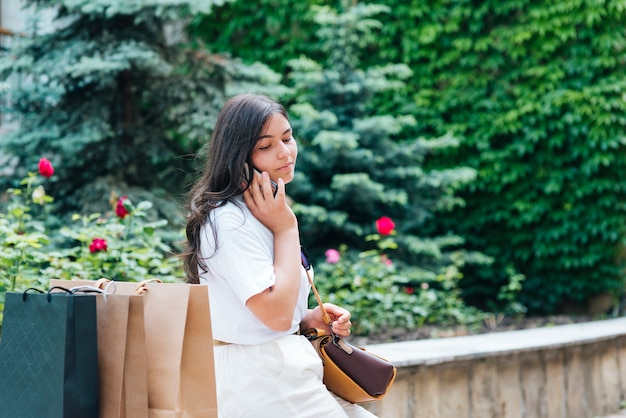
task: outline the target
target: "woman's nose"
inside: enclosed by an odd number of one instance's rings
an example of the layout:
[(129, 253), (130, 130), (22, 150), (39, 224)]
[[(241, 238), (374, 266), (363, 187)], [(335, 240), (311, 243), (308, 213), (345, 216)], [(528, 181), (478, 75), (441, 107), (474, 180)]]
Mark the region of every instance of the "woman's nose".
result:
[(290, 155), (291, 154), (291, 150), (287, 145), (287, 144), (281, 142), (280, 149), (279, 147), (278, 154), (278, 158), (284, 158)]

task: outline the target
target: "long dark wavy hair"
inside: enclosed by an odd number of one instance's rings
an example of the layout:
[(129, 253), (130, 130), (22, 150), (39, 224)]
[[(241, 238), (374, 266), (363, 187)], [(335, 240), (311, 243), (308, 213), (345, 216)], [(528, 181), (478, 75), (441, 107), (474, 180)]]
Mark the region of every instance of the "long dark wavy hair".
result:
[(264, 95), (252, 94), (241, 94), (233, 97), (226, 102), (219, 115), (208, 146), (208, 154), (206, 163), (199, 178), (190, 190), (187, 201), (186, 247), (181, 256), (188, 283), (199, 283), (200, 271), (205, 272), (209, 269), (200, 254), (200, 230), (205, 223), (209, 223), (217, 245), (217, 237), (209, 216), (212, 210), (229, 202), (236, 196), (241, 195), (251, 181), (253, 173), (251, 156), (262, 133), (263, 126), (272, 115), (279, 114), (288, 119), (287, 113), (282, 105)]

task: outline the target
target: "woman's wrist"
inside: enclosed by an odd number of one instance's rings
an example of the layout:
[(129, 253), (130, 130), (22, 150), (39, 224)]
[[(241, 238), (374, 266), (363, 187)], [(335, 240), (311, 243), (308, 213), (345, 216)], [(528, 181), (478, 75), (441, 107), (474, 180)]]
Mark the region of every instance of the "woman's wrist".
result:
[(306, 314), (305, 315), (302, 319), (300, 323), (300, 329), (301, 331), (305, 331), (310, 328), (311, 328), (310, 323), (310, 317), (312, 313), (312, 309), (308, 309)]
[(299, 230), (297, 222), (294, 226), (293, 226), (278, 230), (272, 232), (275, 238), (280, 238), (284, 237), (284, 239), (291, 239), (297, 241), (299, 244)]

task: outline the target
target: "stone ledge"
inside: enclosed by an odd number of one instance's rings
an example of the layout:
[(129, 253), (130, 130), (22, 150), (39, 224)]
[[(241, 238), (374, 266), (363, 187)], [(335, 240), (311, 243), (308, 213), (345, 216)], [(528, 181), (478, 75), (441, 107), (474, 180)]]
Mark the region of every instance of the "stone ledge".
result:
[(505, 355), (543, 349), (557, 348), (612, 339), (626, 334), (626, 317), (613, 319), (530, 329), (500, 332), (476, 335), (367, 345), (367, 350), (389, 360), (397, 367), (408, 367), (422, 365), (433, 365), (462, 360), (469, 360), (477, 358)]

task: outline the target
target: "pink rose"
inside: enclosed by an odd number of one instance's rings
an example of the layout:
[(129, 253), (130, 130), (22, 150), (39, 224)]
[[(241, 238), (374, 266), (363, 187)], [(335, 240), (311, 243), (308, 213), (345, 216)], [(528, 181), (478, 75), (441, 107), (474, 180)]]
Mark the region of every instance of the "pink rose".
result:
[(395, 223), (388, 217), (380, 217), (376, 222), (376, 226), (379, 233), (379, 234), (384, 236), (392, 233), (395, 227)]
[(92, 253), (103, 251), (107, 251), (107, 243), (105, 239), (97, 238), (94, 238), (89, 246), (89, 251)]
[(334, 249), (329, 249), (325, 251), (326, 261), (327, 263), (332, 264), (336, 264), (340, 261), (341, 257), (339, 251), (338, 251)]
[(39, 172), (43, 177), (50, 178), (54, 173), (54, 169), (51, 163), (48, 159), (42, 157), (39, 162), (38, 166)]
[(128, 209), (126, 208), (125, 203), (128, 199), (128, 197), (126, 196), (122, 196), (122, 197), (118, 199), (116, 207), (115, 212), (118, 217), (122, 219), (126, 217), (130, 213)]

